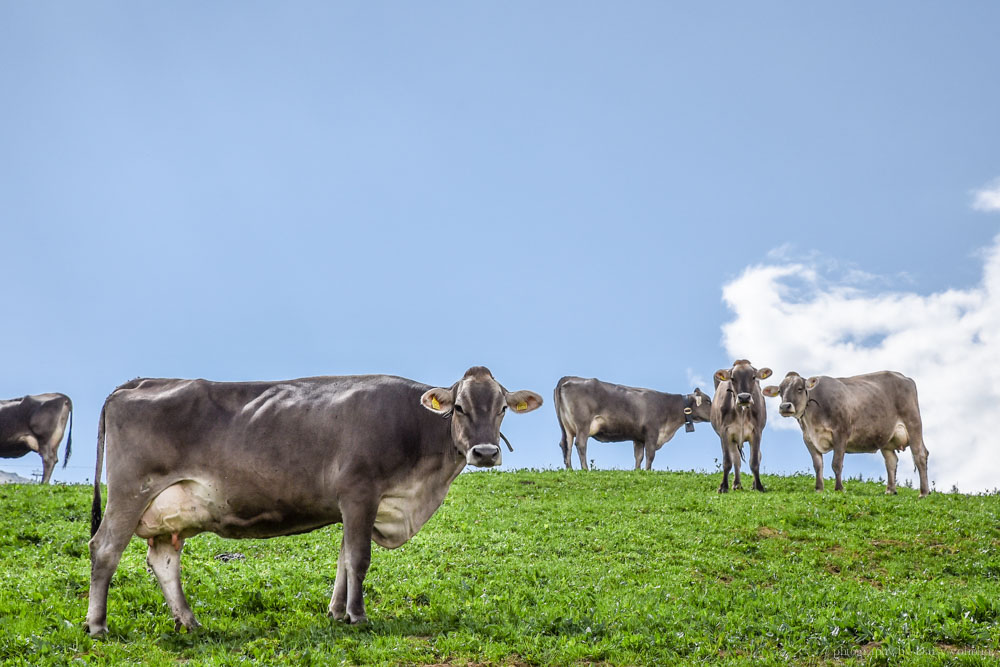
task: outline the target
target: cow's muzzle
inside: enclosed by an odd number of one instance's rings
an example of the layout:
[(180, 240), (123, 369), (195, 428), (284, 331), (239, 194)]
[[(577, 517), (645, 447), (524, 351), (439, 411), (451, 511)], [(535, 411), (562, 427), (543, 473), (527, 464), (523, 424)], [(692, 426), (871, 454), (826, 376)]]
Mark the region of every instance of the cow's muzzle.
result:
[(489, 444), (480, 444), (472, 447), (467, 454), (467, 463), (479, 467), (491, 467), (499, 464), (501, 460), (500, 449), (497, 445)]
[(751, 394), (746, 392), (742, 392), (737, 395), (737, 401), (739, 405), (745, 406), (751, 404)]
[(784, 402), (779, 405), (779, 414), (782, 416), (789, 417), (795, 415), (795, 410), (794, 405), (790, 402)]

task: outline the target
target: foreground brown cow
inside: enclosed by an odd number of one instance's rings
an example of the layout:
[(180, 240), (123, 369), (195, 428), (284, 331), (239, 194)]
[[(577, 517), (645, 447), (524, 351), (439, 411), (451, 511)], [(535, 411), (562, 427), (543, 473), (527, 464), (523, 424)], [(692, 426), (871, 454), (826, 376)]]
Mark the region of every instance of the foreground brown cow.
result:
[(62, 467), (66, 467), (71, 454), (72, 438), (72, 403), (68, 396), (58, 393), (45, 393), (16, 399), (0, 400), (0, 458), (15, 458), (23, 456), (32, 450), (42, 457), (43, 467), (42, 484), (48, 483), (58, 459), (58, 449), (69, 423), (69, 433)]
[(694, 431), (693, 423), (710, 421), (710, 399), (697, 388), (691, 394), (681, 395), (569, 376), (560, 379), (554, 391), (554, 403), (562, 434), (560, 444), (566, 469), (572, 468), (571, 456), (574, 439), (582, 469), (587, 470), (587, 441), (589, 436), (601, 442), (633, 441), (636, 470), (640, 469), (644, 457), (648, 471), (651, 467), (656, 451), (672, 438), (681, 426), (686, 424)]
[(915, 381), (891, 370), (844, 378), (822, 376), (806, 379), (794, 372), (788, 373), (780, 385), (765, 387), (764, 394), (771, 397), (781, 395), (779, 413), (785, 417), (793, 417), (799, 422), (806, 446), (812, 458), (816, 476), (816, 491), (823, 491), (823, 454), (833, 450), (832, 464), (836, 481), (835, 490), (843, 491), (842, 474), (845, 453), (881, 452), (885, 460), (887, 475), (887, 494), (896, 494), (897, 451), (903, 451), (909, 444), (920, 479), (920, 496), (929, 494), (927, 471), (928, 453), (922, 439), (922, 427)]
[[(507, 392), (484, 367), (473, 367), (450, 388), (433, 387), (390, 375), (319, 377), (277, 382), (218, 383), (201, 380), (137, 379), (118, 388), (107, 399), (101, 413), (90, 548), (92, 568), (87, 626), (92, 636), (105, 632), (108, 584), (133, 533), (149, 542), (147, 561), (156, 576), (179, 629), (199, 626), (180, 587), (180, 554), (184, 539), (207, 530), (231, 538), (258, 538), (303, 533), (333, 523), (343, 523), (343, 535), (329, 615), (354, 623), (366, 620), (361, 586), (370, 564), (371, 541), (392, 549), (407, 542), (440, 506), (453, 480), (467, 464), (488, 468), (500, 463), (499, 428), (507, 409), (525, 413), (540, 407), (543, 399), (529, 391)], [(108, 501), (103, 521), (100, 515), (100, 478), (106, 440), (108, 459)]]
[(766, 422), (766, 408), (758, 381), (765, 379), (773, 373), (769, 368), (755, 369), (748, 360), (737, 360), (731, 369), (719, 369), (714, 376), (716, 391), (712, 401), (711, 420), (714, 429), (720, 437), (723, 453), (723, 478), (718, 491), (723, 494), (729, 491), (729, 470), (735, 465), (734, 489), (741, 489), (740, 467), (743, 442), (750, 442), (750, 465), (754, 478), (753, 488), (761, 492), (765, 491), (759, 476), (761, 457), (761, 435)]

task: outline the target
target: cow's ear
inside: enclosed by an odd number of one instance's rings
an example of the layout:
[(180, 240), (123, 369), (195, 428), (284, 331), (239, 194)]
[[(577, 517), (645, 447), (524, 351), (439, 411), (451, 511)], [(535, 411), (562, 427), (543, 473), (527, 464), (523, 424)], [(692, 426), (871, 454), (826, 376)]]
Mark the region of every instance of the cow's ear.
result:
[(779, 395), (779, 386), (770, 385), (763, 388), (762, 391), (763, 395), (767, 397), (775, 397)]
[(432, 388), (424, 393), (421, 397), (421, 403), (424, 407), (433, 412), (439, 414), (444, 414), (448, 412), (453, 408), (454, 398), (453, 392), (449, 389), (443, 388)]
[(720, 369), (715, 372), (714, 378), (716, 382), (729, 381), (729, 369)]
[(806, 382), (806, 389), (811, 390), (815, 387), (818, 382), (820, 378), (818, 376), (814, 376), (809, 378)]
[(764, 367), (758, 370), (757, 377), (760, 381), (766, 379), (772, 375), (772, 369)]
[(511, 392), (506, 394), (506, 403), (515, 413), (524, 413), (532, 411), (541, 406), (543, 402), (541, 396), (533, 392), (526, 390)]
[(695, 388), (692, 394), (696, 407), (700, 407), (705, 397), (705, 395), (701, 392), (700, 388)]

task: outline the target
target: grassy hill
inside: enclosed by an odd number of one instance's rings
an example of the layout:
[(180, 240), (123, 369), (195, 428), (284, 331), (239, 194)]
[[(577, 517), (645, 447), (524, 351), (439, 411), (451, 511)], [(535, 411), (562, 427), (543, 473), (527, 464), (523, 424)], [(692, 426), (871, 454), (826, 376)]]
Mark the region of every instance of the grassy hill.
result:
[(335, 526), (296, 537), (235, 541), (206, 534), (188, 540), (184, 550), (184, 587), (203, 628), (192, 634), (178, 634), (153, 576), (145, 570), (145, 543), (134, 538), (113, 581), (109, 603), (109, 638), (93, 642), (81, 629), (89, 583), (88, 486), (0, 485), (0, 664), (209, 662), (219, 664), (458, 663), (763, 664), (999, 664), (1000, 646), (1000, 496), (933, 495), (920, 501), (910, 488), (888, 498), (881, 484), (849, 481), (846, 494), (812, 492), (812, 477), (763, 477), (769, 492), (716, 494), (718, 475), (674, 472), (574, 471), (522, 471), (461, 474), (440, 510), (412, 541), (394, 552), (374, 547), (372, 567), (365, 583), (369, 626), (352, 628), (326, 618), (341, 530)]

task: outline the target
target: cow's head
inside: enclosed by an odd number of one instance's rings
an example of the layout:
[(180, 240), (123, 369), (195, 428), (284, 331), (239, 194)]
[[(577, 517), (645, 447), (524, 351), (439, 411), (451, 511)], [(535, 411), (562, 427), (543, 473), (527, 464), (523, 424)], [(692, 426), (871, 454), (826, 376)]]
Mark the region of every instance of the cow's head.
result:
[(801, 417), (805, 411), (809, 400), (808, 391), (814, 387), (819, 378), (812, 377), (808, 379), (801, 377), (797, 372), (791, 371), (785, 377), (779, 386), (767, 386), (762, 390), (764, 395), (770, 397), (780, 396), (779, 414), (784, 417)]
[(716, 388), (719, 382), (727, 381), (730, 383), (729, 390), (733, 393), (738, 406), (747, 407), (753, 403), (754, 389), (758, 382), (771, 376), (772, 372), (769, 368), (756, 369), (746, 359), (736, 361), (731, 369), (721, 369), (715, 372)]
[(685, 400), (686, 406), (684, 411), (690, 410), (691, 421), (698, 422), (709, 422), (711, 419), (711, 398), (700, 390), (700, 388), (696, 388), (691, 394), (686, 395)]
[(457, 449), (465, 456), (467, 463), (480, 467), (492, 467), (501, 463), (500, 440), (500, 425), (508, 408), (516, 413), (525, 413), (536, 409), (542, 405), (542, 398), (533, 392), (524, 390), (510, 393), (494, 379), (490, 371), (484, 367), (473, 367), (468, 370), (462, 379), (450, 388), (433, 388), (421, 395), (421, 404), (430, 411), (450, 418), (452, 439)]

